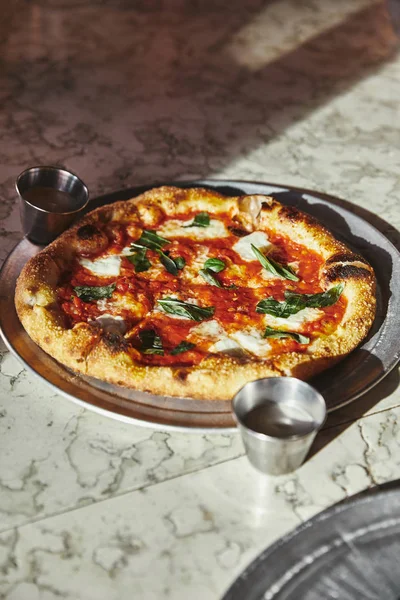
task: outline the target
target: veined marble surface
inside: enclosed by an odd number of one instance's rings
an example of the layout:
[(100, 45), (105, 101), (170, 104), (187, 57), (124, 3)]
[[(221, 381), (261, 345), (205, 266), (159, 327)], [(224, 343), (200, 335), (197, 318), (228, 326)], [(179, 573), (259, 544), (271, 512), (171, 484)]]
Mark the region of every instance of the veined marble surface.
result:
[(245, 456), (161, 483), (154, 483), (142, 489), (9, 530), (0, 535), (0, 566), (4, 579), (0, 591), (7, 600), (57, 599), (80, 600), (128, 600), (134, 596), (144, 600), (172, 599), (177, 600), (219, 598), (245, 565), (266, 546), (285, 533), (324, 508), (365, 488), (400, 476), (399, 452), (400, 436), (400, 407), (358, 420), (345, 429), (338, 427), (333, 441), (321, 434), (320, 443), (329, 443), (294, 474), (275, 478), (259, 475), (249, 464)]
[[(247, 179), (293, 185), (335, 194), (385, 219), (384, 232), (395, 241), (400, 223), (400, 70), (399, 43), (388, 20), (385, 2), (366, 0), (293, 0), (226, 2), (92, 0), (16, 0), (8, 4), (0, 23), (0, 261), (21, 237), (13, 180), (21, 170), (35, 164), (62, 164), (76, 172), (88, 183), (92, 196), (140, 184), (203, 177)], [(400, 390), (397, 369), (365, 397), (332, 415), (315, 442), (310, 459), (294, 474), (277, 478), (258, 475), (247, 463), (239, 435), (174, 433), (131, 426), (101, 417), (65, 401), (28, 372), (0, 345), (0, 597), (9, 600), (122, 600), (126, 599), (217, 600), (242, 569), (262, 548), (320, 510), (365, 488), (400, 477), (399, 442)]]

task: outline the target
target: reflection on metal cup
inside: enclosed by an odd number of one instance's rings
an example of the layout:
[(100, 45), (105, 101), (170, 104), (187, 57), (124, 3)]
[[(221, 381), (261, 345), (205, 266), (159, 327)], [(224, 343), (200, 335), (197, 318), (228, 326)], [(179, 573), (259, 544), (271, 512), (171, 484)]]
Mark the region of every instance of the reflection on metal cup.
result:
[(324, 423), (326, 416), (326, 406), (323, 397), (311, 385), (292, 377), (272, 377), (258, 380), (245, 384), (234, 397), (232, 402), (233, 412), (242, 436), (248, 459), (255, 468), (264, 473), (278, 475), (291, 472), (302, 464), (318, 431)]
[(48, 244), (70, 226), (89, 201), (88, 189), (81, 179), (74, 174), (64, 169), (52, 166), (39, 166), (27, 169), (20, 174), (16, 181), (16, 189), (19, 196), (21, 221), (24, 233), (31, 241), (41, 244)]

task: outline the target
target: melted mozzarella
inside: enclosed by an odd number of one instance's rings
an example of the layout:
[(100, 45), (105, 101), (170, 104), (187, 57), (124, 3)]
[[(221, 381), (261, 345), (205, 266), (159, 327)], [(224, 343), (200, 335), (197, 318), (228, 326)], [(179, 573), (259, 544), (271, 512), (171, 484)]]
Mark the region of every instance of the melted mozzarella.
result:
[(214, 219), (210, 219), (210, 224), (206, 227), (197, 227), (199, 226), (187, 227), (187, 225), (193, 224), (193, 219), (185, 221), (171, 219), (165, 222), (157, 231), (158, 234), (167, 238), (182, 237), (188, 237), (199, 240), (219, 238), (228, 237), (230, 234), (223, 223), (224, 222)]
[(263, 231), (257, 231), (241, 238), (233, 245), (232, 249), (244, 260), (249, 261), (253, 261), (257, 259), (251, 247), (253, 245), (262, 251), (264, 251), (272, 245), (269, 241), (268, 237)]
[(93, 261), (88, 259), (84, 258), (79, 259), (79, 263), (84, 267), (94, 274), (100, 276), (116, 276), (120, 274), (120, 270), (121, 260), (120, 256), (116, 255), (112, 255), (100, 258)]
[(214, 352), (214, 342), (222, 339), (226, 339), (226, 333), (222, 326), (215, 320), (208, 321), (205, 321), (194, 327), (190, 332), (188, 337), (190, 341), (192, 341), (201, 349), (208, 352)]
[(270, 315), (265, 315), (264, 322), (266, 326), (270, 326), (276, 328), (288, 330), (301, 330), (303, 323), (310, 322), (317, 320), (323, 315), (323, 311), (316, 308), (306, 308), (299, 311), (298, 313), (291, 315), (287, 318), (281, 318)]
[(234, 350), (242, 350), (241, 346), (236, 342), (228, 337), (224, 337), (212, 345), (208, 350), (212, 353), (225, 353), (223, 352), (229, 353)]
[(215, 320), (201, 322), (202, 323), (191, 330), (190, 335), (192, 340), (202, 340), (197, 343), (201, 346), (201, 341), (205, 339), (208, 343), (212, 342), (210, 346), (206, 347), (207, 351), (211, 353), (229, 353), (233, 351), (242, 350), (239, 344), (230, 338), (224, 328)]
[[(117, 313), (122, 310), (129, 311), (136, 319), (144, 316), (146, 309), (142, 303), (132, 294), (128, 292), (122, 293), (114, 292), (112, 299), (101, 299), (97, 301), (97, 308), (108, 315), (110, 313)], [(118, 319), (122, 317), (114, 317)]]
[[(280, 279), (282, 278), (278, 275), (276, 275), (267, 270), (268, 269), (263, 268), (260, 272), (261, 277), (265, 280), (276, 279)], [(261, 287), (263, 284), (264, 283), (258, 280), (260, 285), (256, 287)]]
[(193, 270), (198, 271), (198, 270), (203, 268), (205, 263), (209, 256), (209, 248), (203, 246), (199, 246), (197, 250), (196, 256), (192, 259), (191, 265), (187, 265)]
[(207, 321), (204, 321), (200, 324), (192, 329), (191, 334), (195, 336), (208, 338), (213, 340), (225, 335), (225, 332), (221, 325), (215, 320), (211, 320)]
[(123, 318), (119, 316), (114, 316), (106, 313), (96, 317), (95, 321), (100, 325), (105, 332), (110, 333), (119, 333), (124, 334), (126, 331), (126, 324)]
[(97, 301), (97, 307), (100, 309), (98, 310), (104, 311), (108, 310), (110, 305), (109, 299), (103, 298), (98, 300)]
[(241, 348), (259, 357), (266, 357), (269, 353), (271, 348), (270, 344), (267, 340), (263, 338), (260, 332), (253, 328), (246, 331), (239, 331), (231, 333), (229, 337), (234, 340), (239, 344)]
[(243, 331), (235, 331), (228, 334), (220, 324), (215, 320), (204, 322), (192, 329), (190, 335), (191, 339), (205, 339), (213, 342), (208, 348), (208, 352), (213, 353), (228, 353), (239, 350), (253, 354), (259, 357), (263, 357), (267, 356), (270, 350), (270, 345), (268, 341), (262, 338), (261, 333), (254, 329)]

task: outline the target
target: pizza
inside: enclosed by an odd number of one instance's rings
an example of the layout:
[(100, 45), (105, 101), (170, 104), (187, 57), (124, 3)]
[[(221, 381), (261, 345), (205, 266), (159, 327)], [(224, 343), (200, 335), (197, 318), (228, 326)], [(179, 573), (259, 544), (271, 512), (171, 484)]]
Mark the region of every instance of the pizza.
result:
[(253, 195), (226, 197), (212, 190), (199, 188), (185, 189), (164, 186), (146, 192), (138, 197), (96, 209), (31, 259), (24, 267), (17, 281), (15, 300), (18, 316), (29, 336), (46, 352), (73, 371), (122, 386), (160, 395), (212, 400), (229, 399), (248, 381), (271, 376), (293, 376), (305, 380), (340, 361), (365, 338), (374, 320), (376, 302), (374, 272), (365, 259), (348, 248), (312, 217), (269, 196)]

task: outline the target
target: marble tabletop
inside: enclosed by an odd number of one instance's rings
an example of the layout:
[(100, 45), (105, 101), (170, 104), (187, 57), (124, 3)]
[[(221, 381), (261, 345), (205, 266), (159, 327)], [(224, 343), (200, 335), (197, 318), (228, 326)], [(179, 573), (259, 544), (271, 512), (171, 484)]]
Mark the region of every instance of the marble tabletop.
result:
[[(21, 170), (35, 164), (60, 164), (80, 174), (94, 196), (135, 185), (207, 177), (268, 181), (332, 193), (384, 219), (383, 230), (393, 241), (400, 226), (400, 69), (399, 42), (392, 30), (384, 2), (368, 0), (250, 0), (246, 2), (135, 0), (14, 0), (0, 21), (0, 257), (1, 261), (21, 238), (13, 181)], [(159, 600), (218, 600), (244, 567), (267, 545), (321, 510), (364, 489), (400, 477), (400, 406), (399, 371), (395, 370), (373, 390), (353, 404), (332, 414), (315, 442), (309, 459), (297, 472), (281, 477), (260, 476), (248, 463), (238, 434), (212, 435), (162, 431), (120, 423), (72, 405), (29, 373), (1, 344), (0, 375), (0, 598), (7, 600)]]

